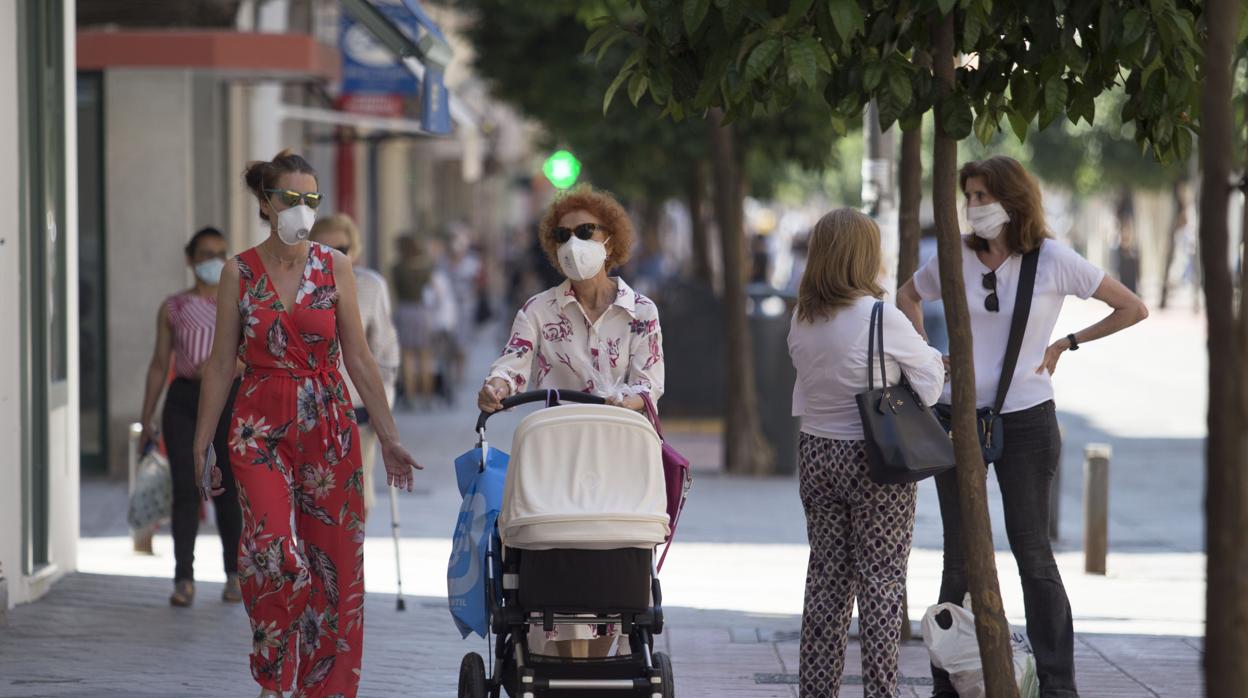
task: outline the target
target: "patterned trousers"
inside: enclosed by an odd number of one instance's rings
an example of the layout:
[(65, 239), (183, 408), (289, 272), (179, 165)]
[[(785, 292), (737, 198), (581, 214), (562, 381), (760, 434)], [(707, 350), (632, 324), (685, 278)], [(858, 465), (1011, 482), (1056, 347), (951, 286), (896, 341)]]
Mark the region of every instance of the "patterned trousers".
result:
[(800, 444), (800, 494), (806, 516), (810, 549), (800, 644), (799, 693), (805, 698), (836, 698), (843, 675), (849, 626), (856, 598), (859, 608), (864, 698), (894, 698), (897, 692), (899, 647), (907, 564), (912, 541), (915, 516), (916, 485), (880, 485), (870, 481), (863, 442), (826, 439), (802, 433)]

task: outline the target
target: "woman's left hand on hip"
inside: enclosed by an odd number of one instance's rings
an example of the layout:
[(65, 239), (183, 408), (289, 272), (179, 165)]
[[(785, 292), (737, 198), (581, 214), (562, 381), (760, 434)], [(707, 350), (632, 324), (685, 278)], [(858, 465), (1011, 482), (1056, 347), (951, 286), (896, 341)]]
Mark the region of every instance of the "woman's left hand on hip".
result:
[(1051, 376), (1055, 371), (1057, 363), (1061, 355), (1067, 348), (1067, 340), (1061, 339), (1049, 346), (1046, 350), (1042, 364), (1034, 371), (1039, 374), (1047, 369), (1048, 372)]

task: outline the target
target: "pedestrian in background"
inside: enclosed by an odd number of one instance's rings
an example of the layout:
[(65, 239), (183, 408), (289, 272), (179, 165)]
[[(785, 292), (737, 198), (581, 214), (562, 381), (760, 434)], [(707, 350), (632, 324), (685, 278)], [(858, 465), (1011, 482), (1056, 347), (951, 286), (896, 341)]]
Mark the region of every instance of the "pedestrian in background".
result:
[(482, 269), (481, 259), (471, 247), (467, 230), (460, 225), (452, 227), (448, 235), (448, 252), (446, 262), (446, 269), (456, 306), (456, 321), (451, 331), (448, 352), (448, 375), (451, 387), (457, 387), (462, 383), (467, 354), (474, 341), (481, 294), (479, 287)]
[[(204, 474), (206, 450), (224, 405), (237, 356), (247, 364), (235, 403), (229, 456), (238, 482), (243, 524), (239, 570), (245, 605), (251, 624), (251, 671), (264, 696), (279, 696), (297, 684), (299, 696), (356, 696), (363, 648), (364, 569), (363, 564), (364, 518), (359, 435), (339, 365), (344, 365), (360, 393), (381, 444), (388, 484), (411, 489), (415, 461), (400, 443), (379, 370), (368, 346), (360, 317), (357, 288), (350, 260), (339, 252), (307, 240), (322, 198), (314, 169), (304, 158), (285, 150), (271, 161), (250, 163), (243, 177), (259, 205), (260, 218), (270, 227), (267, 239), (226, 263), (220, 287), (216, 331), (211, 356), (205, 364), (194, 450), (197, 477)], [(212, 470), (212, 489), (219, 489), (220, 471)]]
[[(185, 247), (185, 261), (195, 276), (194, 286), (164, 299), (158, 311), (156, 341), (148, 371), (141, 414), (142, 434), (139, 442), (144, 453), (163, 435), (173, 486), (171, 523), (175, 559), (174, 590), (169, 603), (182, 607), (192, 605), (194, 597), (194, 550), (200, 521), (201, 499), (198, 494), (192, 445), (197, 420), (202, 368), (211, 351), (216, 323), (218, 286), (227, 253), (226, 241), (221, 231), (208, 226), (195, 233)], [(222, 596), (224, 602), (242, 601), (237, 567), (241, 517), (233, 470), (223, 462), (220, 494), (213, 497), (217, 529), (222, 543), (224, 568), (227, 580)], [(211, 439), (221, 454), (228, 448), (228, 428), (237, 384), (235, 380)], [(154, 422), (154, 412), (167, 383), (168, 388), (159, 429)], [(175, 379), (167, 382), (172, 359)]]
[[(656, 405), (664, 390), (665, 371), (658, 311), (652, 301), (608, 273), (628, 262), (635, 235), (627, 213), (611, 195), (582, 186), (555, 199), (540, 222), (538, 234), (541, 246), (553, 266), (566, 276), (565, 281), (530, 298), (516, 314), (509, 341), (492, 366), (478, 397), (478, 407), (489, 414), (502, 409), (502, 399), (525, 390), (550, 389), (580, 391), (602, 396), (611, 404), (639, 411), (645, 410), (644, 394)], [(546, 637), (561, 656), (604, 656), (613, 638), (598, 636), (596, 625), (562, 625)], [(530, 637), (539, 648), (542, 644), (538, 625)]]
[(397, 241), (398, 260), (393, 266), (391, 275), (394, 286), (397, 306), (396, 323), (401, 350), (402, 406), (410, 409), (418, 399), (431, 395), (434, 387), (434, 362), (435, 358), (430, 313), (425, 301), (425, 294), (434, 272), (435, 261), (426, 251), (425, 246), (412, 234), (401, 236)]
[[(360, 313), (366, 340), (380, 371), (388, 405), (393, 404), (396, 381), (400, 360), (400, 351), (396, 329), (394, 325), (387, 283), (381, 274), (360, 264), (362, 247), (357, 226), (349, 216), (339, 213), (316, 220), (309, 239), (340, 252), (351, 261), (355, 275)], [(377, 435), (371, 424), (370, 416), (361, 396), (349, 376), (344, 376), (360, 433), (361, 457), (364, 476), (364, 506), (366, 517), (375, 502), (375, 472)]]
[[(799, 300), (787, 342), (796, 374), (792, 413), (801, 419), (799, 479), (810, 547), (800, 643), (799, 689), (802, 696), (838, 696), (843, 673), (849, 625), (856, 600), (859, 609), (864, 695), (868, 698), (893, 698), (896, 694), (907, 563), (912, 541), (916, 501), (916, 484), (878, 484), (871, 480), (856, 395), (868, 390), (868, 377), (880, 364), (869, 360), (870, 322), (874, 306), (886, 293), (878, 280), (883, 271), (880, 232), (874, 221), (857, 210), (842, 207), (820, 218), (808, 239), (808, 257), (799, 288)], [(878, 378), (884, 384), (896, 384), (904, 378), (927, 406), (936, 402), (945, 379), (941, 352), (927, 345), (899, 310), (886, 303), (882, 311), (885, 375)]]
[[(1044, 218), (1040, 189), (1035, 179), (1014, 158), (996, 156), (963, 165), (959, 177), (972, 234), (964, 237), (962, 266), (973, 337), (976, 409), (994, 406), (1025, 254), (1038, 250), (1033, 296), (1017, 362), (1001, 412), (1005, 453), (993, 463), (1001, 490), (1007, 536), (1021, 576), (1028, 638), (1033, 649), (1043, 698), (1076, 697), (1072, 611), (1048, 538), (1050, 493), (1062, 450), (1051, 377), (1062, 354), (1136, 324), (1148, 315), (1146, 306), (1136, 295), (1068, 247), (1052, 240)], [(951, 470), (936, 477), (944, 534), (944, 564), (939, 602), (962, 603), (967, 587), (956, 471)], [(920, 333), (924, 332), (921, 301), (940, 298), (941, 288), (937, 259), (927, 261), (899, 291), (898, 305)], [(1098, 323), (1050, 343), (1065, 298), (1072, 295), (1084, 299), (1093, 297), (1109, 305), (1113, 311)], [(936, 697), (957, 696), (946, 673), (933, 667)], [(949, 406), (952, 394), (947, 386), (939, 402)]]

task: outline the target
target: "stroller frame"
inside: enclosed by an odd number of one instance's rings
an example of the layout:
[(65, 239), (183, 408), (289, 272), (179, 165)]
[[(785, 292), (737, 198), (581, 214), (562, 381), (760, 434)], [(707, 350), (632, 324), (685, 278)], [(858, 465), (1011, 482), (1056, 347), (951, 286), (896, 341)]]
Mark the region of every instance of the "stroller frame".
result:
[[(649, 551), (649, 603), (646, 608), (566, 606), (553, 603), (529, 608), (521, 600), (521, 564), (527, 551), (499, 546), (497, 528), (489, 540), (485, 579), (490, 635), (486, 638), (492, 665), (488, 674), (486, 661), (476, 652), (466, 654), (460, 664), (459, 698), (501, 698), (504, 692), (513, 698), (538, 698), (543, 695), (562, 698), (585, 698), (608, 695), (645, 696), (649, 698), (674, 698), (674, 687), (671, 660), (665, 653), (653, 651), (654, 636), (663, 632), (662, 592), (654, 560), (654, 550)], [(630, 652), (606, 657), (569, 658), (532, 653), (528, 638), (529, 626), (537, 625), (547, 632), (564, 625), (600, 625), (617, 625), (620, 644), (627, 640)], [(544, 400), (550, 407), (562, 401), (604, 405), (602, 398), (577, 392), (529, 391), (503, 400), (504, 409)], [(482, 413), (476, 425), (484, 460), (488, 447), (485, 432), (486, 413)]]

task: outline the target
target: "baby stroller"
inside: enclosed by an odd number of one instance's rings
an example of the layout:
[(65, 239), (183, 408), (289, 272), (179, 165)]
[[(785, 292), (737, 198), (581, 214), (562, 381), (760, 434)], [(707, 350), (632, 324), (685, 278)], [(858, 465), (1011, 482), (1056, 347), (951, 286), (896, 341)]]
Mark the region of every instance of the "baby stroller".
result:
[[(487, 553), (486, 595), (497, 660), (487, 676), (486, 661), (477, 653), (468, 653), (461, 662), (458, 695), (462, 698), (499, 698), (504, 690), (513, 698), (614, 696), (674, 697), (672, 666), (666, 654), (652, 651), (653, 637), (663, 630), (662, 594), (654, 563), (655, 547), (666, 539), (669, 528), (659, 437), (646, 418), (630, 410), (605, 405), (602, 398), (577, 392), (531, 391), (504, 399), (504, 409), (535, 402), (547, 402), (547, 408), (525, 417), (515, 431), (497, 528), (502, 547)], [(619, 651), (607, 657), (569, 658), (537, 653), (529, 645), (529, 626), (548, 632), (574, 625), (613, 628), (619, 633)], [(480, 449), (486, 454), (485, 423), (490, 415), (482, 412), (477, 424)]]

